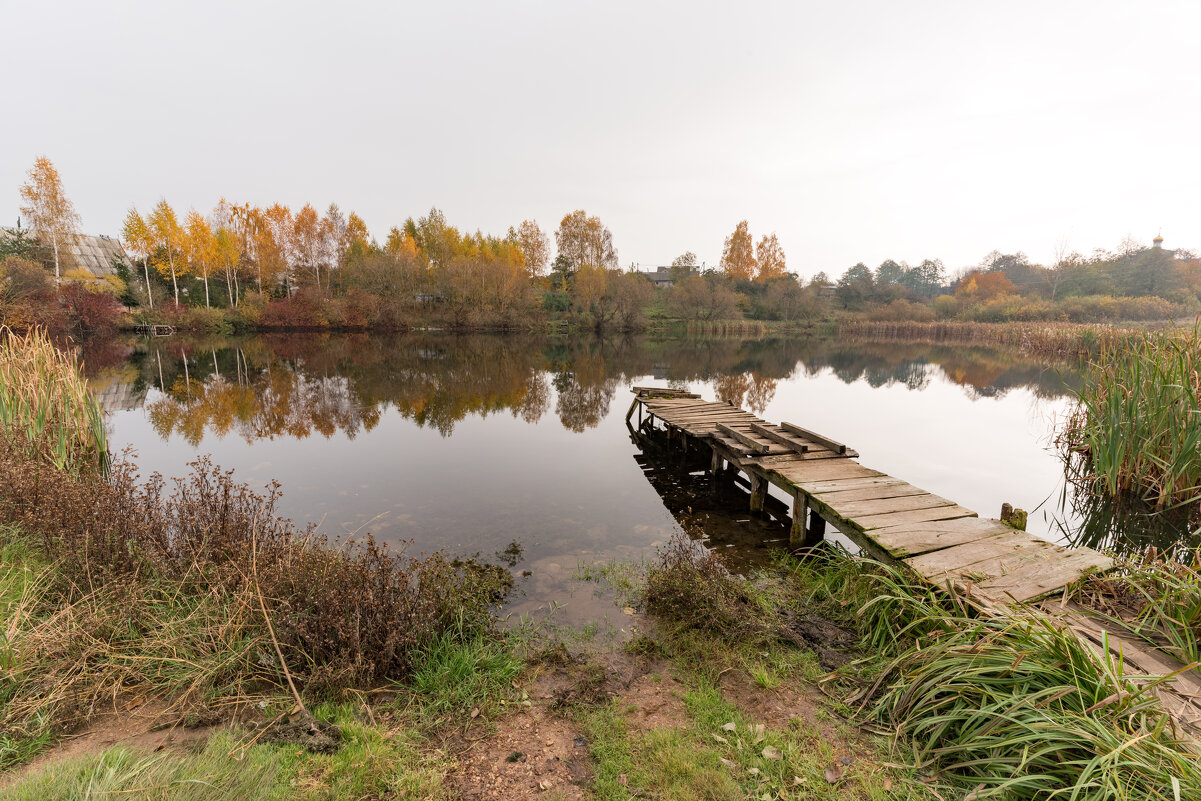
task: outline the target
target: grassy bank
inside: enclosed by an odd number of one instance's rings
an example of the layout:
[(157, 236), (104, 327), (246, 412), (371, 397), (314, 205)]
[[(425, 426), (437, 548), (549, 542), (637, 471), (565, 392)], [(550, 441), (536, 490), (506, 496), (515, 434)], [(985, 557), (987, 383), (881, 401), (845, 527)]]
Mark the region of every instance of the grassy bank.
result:
[[(722, 655), (771, 684), (774, 664), (798, 646), (814, 651), (827, 667), (840, 658), (830, 653), (840, 630), (851, 633), (840, 663), (821, 682), (837, 710), (889, 733), (892, 758), (907, 765), (917, 783), (943, 789), (954, 797), (1021, 799), (1064, 797), (1088, 799), (1133, 798), (1180, 799), (1201, 793), (1196, 742), (1178, 729), (1153, 693), (1155, 683), (1124, 674), (1121, 665), (1099, 656), (1068, 628), (1044, 616), (1019, 611), (1003, 617), (982, 614), (890, 568), (837, 553), (803, 561), (783, 556), (773, 581), (749, 581), (728, 574), (711, 554), (677, 545), (648, 573), (642, 597), (648, 609), (671, 626), (674, 647), (684, 646), (721, 671)], [(1163, 588), (1188, 585), (1195, 595), (1195, 573), (1167, 572), (1160, 566), (1109, 579), (1144, 601), (1136, 606), (1150, 636), (1170, 628), (1180, 639), (1190, 621), (1165, 620)]]

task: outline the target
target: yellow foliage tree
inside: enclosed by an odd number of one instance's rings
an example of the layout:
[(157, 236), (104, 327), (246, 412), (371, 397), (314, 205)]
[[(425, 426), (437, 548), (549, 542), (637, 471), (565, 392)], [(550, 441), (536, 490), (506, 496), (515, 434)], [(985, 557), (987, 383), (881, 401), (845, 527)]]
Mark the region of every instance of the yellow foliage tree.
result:
[(131, 207), (126, 216), (122, 230), (122, 240), (126, 249), (142, 259), (147, 296), (148, 308), (153, 309), (153, 297), (149, 279), (148, 262), (155, 245), (152, 233), (144, 218), (137, 211), (135, 207)]
[(756, 249), (756, 259), (758, 270), (755, 280), (761, 283), (766, 283), (774, 279), (786, 276), (786, 268), (785, 255), (777, 239), (776, 234), (772, 233), (771, 235), (762, 237)]
[(322, 258), (323, 236), (321, 221), (314, 207), (310, 204), (306, 204), (296, 215), (293, 225), (293, 238), (298, 265), (306, 266), (314, 270), (317, 288), (321, 287), (320, 267)]
[(725, 240), (722, 258), (720, 264), (722, 270), (732, 279), (742, 281), (751, 281), (756, 273), (756, 262), (754, 254), (753, 241), (748, 229), (748, 222), (744, 220), (738, 223), (733, 233)]
[(185, 233), (186, 251), (190, 271), (202, 277), (205, 286), (206, 308), (211, 308), (209, 277), (216, 261), (216, 243), (212, 229), (206, 218), (193, 209), (186, 216)]
[(182, 268), (181, 251), (185, 234), (174, 211), (164, 198), (155, 207), (149, 216), (147, 221), (155, 246), (154, 263), (159, 273), (169, 273), (172, 280), (175, 304), (179, 306), (179, 292), (177, 274)]
[(60, 277), (60, 251), (78, 231), (80, 220), (71, 201), (66, 197), (61, 179), (56, 169), (47, 157), (42, 156), (37, 158), (27, 174), (28, 181), (21, 186), (19, 192), (22, 202), (20, 211), (40, 240), (51, 247), (53, 253), (56, 279)]

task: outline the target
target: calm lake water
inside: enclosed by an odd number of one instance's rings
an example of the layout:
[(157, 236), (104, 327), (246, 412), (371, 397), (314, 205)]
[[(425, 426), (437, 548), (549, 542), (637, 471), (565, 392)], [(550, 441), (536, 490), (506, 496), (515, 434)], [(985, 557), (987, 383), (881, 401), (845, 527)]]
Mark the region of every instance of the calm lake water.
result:
[(273, 335), (234, 339), (132, 341), (89, 356), (93, 385), (108, 410), (112, 446), (135, 449), (142, 472), (181, 476), (202, 453), (256, 487), (278, 479), (284, 490), (281, 511), (301, 524), (315, 522), (333, 538), (365, 532), (418, 553), (438, 550), (488, 556), (519, 551), (514, 570), (521, 577), (510, 608), (518, 613), (563, 603), (568, 621), (597, 614), (573, 576), (581, 563), (647, 557), (684, 525), (703, 528), (714, 544), (747, 561), (759, 561), (787, 530), (746, 514), (745, 500), (713, 494), (706, 478), (660, 457), (641, 455), (624, 425), (632, 385), (670, 385), (731, 401), (774, 421), (789, 420), (858, 448), (861, 461), (992, 517), (1005, 501), (1030, 511), (1030, 531), (1060, 541), (1076, 527), (1075, 515), (1061, 512), (1062, 466), (1050, 442), (1079, 376), (1064, 365), (1040, 364), (997, 349), (799, 339), (672, 341), (632, 338), (562, 341), (493, 336), (409, 335), (400, 337)]

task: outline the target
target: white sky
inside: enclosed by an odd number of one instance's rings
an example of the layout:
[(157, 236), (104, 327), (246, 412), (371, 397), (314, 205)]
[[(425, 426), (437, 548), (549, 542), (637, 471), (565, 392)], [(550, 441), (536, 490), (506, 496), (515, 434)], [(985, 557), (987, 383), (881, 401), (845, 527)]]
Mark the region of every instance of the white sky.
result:
[(582, 207), (611, 227), (622, 263), (663, 264), (689, 248), (713, 266), (734, 223), (746, 217), (755, 236), (776, 231), (794, 271), (839, 274), (856, 261), (943, 259), (950, 271), (975, 262), (994, 248), (1048, 261), (1060, 240), (1081, 252), (1114, 247), (1127, 233), (1147, 243), (1161, 227), (1168, 247), (1201, 247), (1198, 138), (1201, 121), (1201, 3), (1139, 2), (643, 2), (399, 3), (209, 0), (203, 3), (0, 0), (0, 74), (4, 75), (0, 163), (0, 222), (12, 224), (25, 171), (41, 153), (55, 162), (88, 232), (116, 234), (130, 204), (146, 209), (163, 196), (178, 208), (210, 209), (223, 194), (235, 202), (339, 205), (358, 212), (381, 242), (388, 227), (437, 205), (457, 227), (498, 233), (531, 216), (550, 234), (564, 213)]

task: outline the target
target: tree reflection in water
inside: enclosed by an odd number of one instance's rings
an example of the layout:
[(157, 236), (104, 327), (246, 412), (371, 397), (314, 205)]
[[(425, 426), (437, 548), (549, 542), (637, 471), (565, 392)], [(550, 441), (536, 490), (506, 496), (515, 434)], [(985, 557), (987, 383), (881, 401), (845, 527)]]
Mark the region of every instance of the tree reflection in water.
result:
[(652, 376), (680, 386), (711, 381), (717, 398), (761, 414), (774, 397), (778, 383), (798, 371), (808, 375), (830, 372), (846, 383), (865, 381), (873, 387), (899, 385), (920, 391), (937, 371), (975, 398), (998, 397), (1017, 387), (1029, 388), (1039, 397), (1062, 397), (1076, 380), (1074, 374), (995, 349), (900, 343), (838, 343), (820, 339), (705, 340), (661, 340), (648, 338), (553, 340), (481, 335), (461, 336), (424, 334), (392, 337), (361, 335), (272, 335), (227, 339), (173, 339), (134, 343), (128, 362), (99, 371), (96, 382), (129, 381), (132, 364), (135, 384), (160, 390), (148, 405), (150, 419), (160, 438), (178, 436), (195, 445), (208, 433), (223, 437), (232, 433), (249, 442), (280, 437), (354, 435), (374, 429), (387, 409), (449, 437), (462, 419), (505, 412), (532, 424), (553, 413), (564, 428), (578, 433), (595, 427), (609, 412), (613, 399), (637, 377)]

